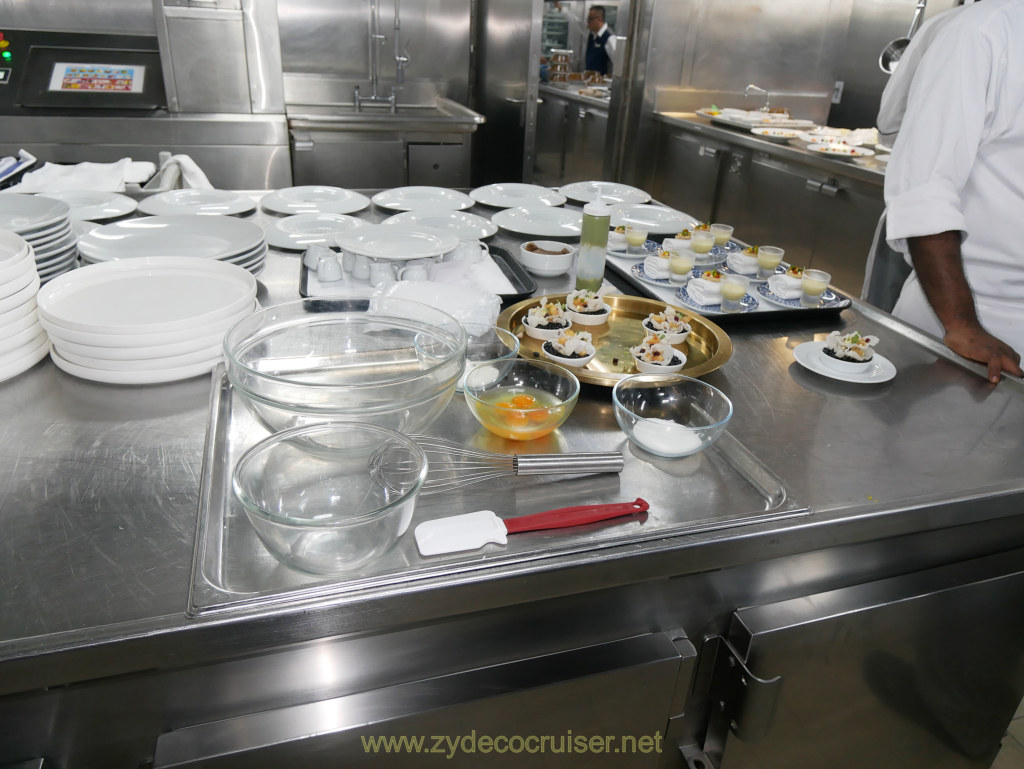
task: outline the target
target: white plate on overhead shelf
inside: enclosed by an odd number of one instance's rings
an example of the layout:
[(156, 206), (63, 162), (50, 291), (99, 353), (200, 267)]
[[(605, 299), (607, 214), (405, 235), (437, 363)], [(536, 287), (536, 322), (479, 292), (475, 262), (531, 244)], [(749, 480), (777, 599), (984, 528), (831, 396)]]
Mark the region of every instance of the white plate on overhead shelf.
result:
[(595, 181), (584, 181), (567, 184), (559, 188), (559, 193), (574, 201), (585, 203), (595, 200), (599, 192), (606, 203), (646, 203), (651, 200), (651, 196), (645, 191), (628, 185), (611, 182)]
[(459, 238), (467, 240), (477, 240), (493, 236), (498, 230), (498, 226), (483, 217), (460, 210), (451, 211), (407, 211), (396, 214), (385, 219), (381, 224), (387, 226), (395, 226), (416, 229), (428, 227), (434, 230), (451, 232)]
[(369, 225), (366, 221), (346, 214), (324, 213), (307, 213), (287, 216), (265, 224), (268, 245), (283, 250), (303, 251), (313, 244), (333, 246), (338, 233), (350, 231)]
[(539, 185), (523, 183), (496, 183), (474, 189), (469, 194), (472, 199), (481, 204), (499, 208), (529, 207), (533, 205), (560, 206), (566, 202), (566, 196), (561, 193)]
[(181, 214), (239, 216), (251, 213), (256, 209), (255, 201), (231, 191), (212, 189), (182, 189), (167, 191), (155, 194), (141, 201), (138, 206), (138, 211), (143, 214), (156, 216)]
[(494, 214), (490, 219), (493, 223), (511, 232), (532, 237), (579, 237), (582, 231), (582, 211), (553, 207), (519, 207), (505, 209)]
[(370, 199), (361, 193), (338, 187), (315, 185), (306, 185), (280, 189), (263, 197), (261, 201), (262, 208), (268, 212), (285, 215), (324, 213), (341, 214), (351, 214), (367, 208), (370, 204)]
[(353, 231), (343, 232), (336, 236), (336, 244), (346, 252), (373, 258), (399, 260), (408, 260), (440, 256), (456, 248), (459, 244), (460, 239), (450, 232), (432, 231), (422, 228), (416, 230), (376, 225), (370, 225)]
[(615, 227), (632, 222), (647, 226), (649, 234), (668, 235), (673, 235), (690, 226), (690, 218), (679, 211), (659, 206), (635, 204), (637, 205), (617, 205), (611, 207), (610, 227)]
[(463, 210), (471, 207), (475, 202), (470, 196), (458, 191), (440, 187), (424, 186), (406, 186), (383, 191), (374, 195), (371, 199), (375, 206), (396, 211), (425, 210)]
[(70, 206), (70, 217), (72, 221), (101, 221), (118, 218), (129, 215), (135, 212), (138, 205), (136, 201), (129, 197), (114, 192), (100, 191), (82, 191), (71, 190), (46, 192), (42, 196), (63, 201)]
[(184, 256), (209, 259), (222, 259), (253, 250), (265, 242), (263, 227), (252, 221), (226, 216), (165, 215), (130, 219), (104, 225), (82, 235), (78, 242), (78, 250), (87, 260), (96, 261), (162, 256)]

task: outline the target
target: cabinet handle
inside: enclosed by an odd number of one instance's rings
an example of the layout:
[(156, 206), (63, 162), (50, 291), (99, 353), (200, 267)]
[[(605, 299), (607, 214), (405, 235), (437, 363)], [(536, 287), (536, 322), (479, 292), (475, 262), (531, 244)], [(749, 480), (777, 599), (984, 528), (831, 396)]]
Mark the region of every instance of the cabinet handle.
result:
[(578, 116), (581, 120), (586, 118), (588, 113), (587, 113), (586, 109), (582, 107), (578, 109)]
[(718, 157), (719, 153), (719, 150), (707, 146), (701, 145), (699, 149), (699, 155), (703, 157), (714, 158)]
[(840, 188), (832, 184), (822, 183), (819, 191), (823, 194), (830, 197), (835, 197), (840, 190)]

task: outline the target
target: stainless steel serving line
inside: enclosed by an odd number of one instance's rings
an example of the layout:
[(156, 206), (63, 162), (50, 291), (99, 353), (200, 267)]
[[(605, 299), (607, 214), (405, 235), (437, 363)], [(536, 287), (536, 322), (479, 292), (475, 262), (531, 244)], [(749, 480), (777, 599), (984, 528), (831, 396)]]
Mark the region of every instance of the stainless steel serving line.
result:
[[(703, 456), (660, 460), (629, 446), (614, 420), (609, 389), (588, 384), (567, 424), (523, 451), (622, 450), (627, 464), (621, 476), (515, 478), (422, 501), (421, 515), (455, 514), (485, 507), (513, 516), (570, 504), (643, 498), (653, 503), (649, 524), (522, 536), (515, 546), (423, 560), (407, 540), (391, 554), (387, 570), (331, 581), (311, 580), (245, 551), (245, 524), (215, 504), (238, 444), (231, 437), (254, 435), (213, 377), (142, 387), (107, 386), (70, 377), (46, 361), (0, 387), (0, 522), (0, 765), (44, 758), (48, 767), (291, 766), (508, 766), (523, 755), (480, 752), (481, 736), (544, 736), (647, 735), (647, 751), (588, 750), (549, 756), (558, 766), (855, 767), (986, 767), (1024, 690), (1021, 656), (1024, 586), (1023, 384), (1007, 379), (995, 387), (937, 343), (870, 306), (856, 302), (846, 311), (723, 325), (735, 346), (731, 360), (704, 378), (730, 396), (736, 409), (726, 437)], [(883, 385), (860, 385), (819, 377), (794, 362), (793, 348), (835, 329), (875, 334), (898, 376)], [(298, 298), (299, 255), (272, 251), (259, 281), (263, 306)], [(381, 736), (470, 736), (477, 752), (372, 753), (365, 739)], [(486, 438), (458, 394), (430, 433), (464, 442)], [(538, 294), (565, 291), (572, 277), (538, 278)], [(500, 231), (491, 242), (514, 253), (524, 238)], [(372, 208), (358, 215), (377, 221), (388, 213)]]

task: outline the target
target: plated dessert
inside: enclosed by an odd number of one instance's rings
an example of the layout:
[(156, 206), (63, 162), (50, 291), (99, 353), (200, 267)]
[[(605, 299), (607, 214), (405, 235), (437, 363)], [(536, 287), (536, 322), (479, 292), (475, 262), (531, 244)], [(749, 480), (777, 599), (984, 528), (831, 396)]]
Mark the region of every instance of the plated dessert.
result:
[(856, 331), (844, 335), (837, 331), (833, 331), (827, 337), (821, 351), (826, 365), (844, 371), (855, 372), (867, 370), (868, 366), (874, 357), (873, 349), (878, 342), (878, 338), (870, 335), (863, 335)]
[(592, 360), (597, 353), (590, 332), (569, 329), (562, 332), (556, 337), (544, 342), (542, 349), (544, 355), (555, 362), (572, 367), (583, 367)]
[(670, 345), (681, 344), (689, 337), (692, 329), (685, 316), (675, 308), (667, 307), (662, 311), (650, 314), (641, 322), (646, 334), (656, 333), (664, 335), (664, 341)]
[(607, 322), (610, 315), (611, 309), (597, 293), (590, 290), (581, 289), (570, 292), (566, 299), (566, 312), (571, 322), (583, 325), (600, 325)]
[(548, 301), (545, 297), (537, 306), (531, 307), (522, 321), (527, 334), (535, 339), (546, 340), (553, 338), (572, 325), (572, 320), (567, 314), (562, 304), (556, 301)]
[(674, 372), (678, 371), (686, 364), (686, 356), (667, 342), (664, 334), (652, 333), (645, 337), (639, 345), (630, 348), (637, 370), (643, 373)]

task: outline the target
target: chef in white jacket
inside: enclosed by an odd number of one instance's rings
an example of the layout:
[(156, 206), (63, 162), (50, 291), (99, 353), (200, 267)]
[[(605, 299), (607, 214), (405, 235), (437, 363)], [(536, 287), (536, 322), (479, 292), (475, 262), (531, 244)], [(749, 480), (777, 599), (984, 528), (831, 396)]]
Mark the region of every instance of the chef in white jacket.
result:
[(1003, 372), (1022, 377), (1020, 361), (1024, 346), (1024, 180), (1024, 0), (983, 0), (957, 13), (938, 29), (920, 59), (907, 93), (905, 110), (886, 173), (887, 235), (890, 246), (910, 256), (914, 268), (892, 313), (942, 339), (953, 352), (986, 365), (990, 381), (998, 381)]

